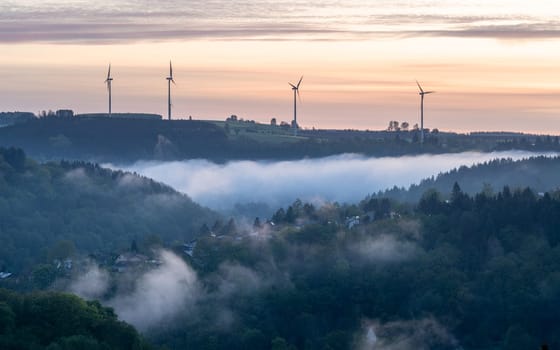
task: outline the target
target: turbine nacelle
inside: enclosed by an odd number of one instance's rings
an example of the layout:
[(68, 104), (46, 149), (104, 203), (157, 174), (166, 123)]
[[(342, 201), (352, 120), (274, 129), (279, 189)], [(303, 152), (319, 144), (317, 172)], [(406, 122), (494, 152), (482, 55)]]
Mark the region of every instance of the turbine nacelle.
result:
[(295, 85), (291, 83), (288, 84), (292, 87), (292, 90), (298, 90), (303, 78), (303, 76), (301, 76), (301, 77), (297, 84)]
[(166, 79), (171, 82), (173, 82), (173, 84), (176, 84), (173, 78), (173, 75), (172, 64), (170, 60), (169, 67), (169, 75)]
[(293, 83), (288, 83), (292, 88), (292, 89), (297, 95), (301, 103), (301, 98), (299, 92), (299, 87), (302, 81), (303, 77), (302, 75), (301, 77), (296, 85), (292, 84)]
[(422, 87), (421, 86), (417, 80), (416, 82), (418, 87), (420, 91), (419, 90), (419, 95), (422, 96), (428, 94), (434, 93), (437, 91), (424, 91)]
[(113, 78), (111, 76), (111, 64), (109, 64), (107, 77), (105, 81), (105, 83), (107, 83), (113, 80)]

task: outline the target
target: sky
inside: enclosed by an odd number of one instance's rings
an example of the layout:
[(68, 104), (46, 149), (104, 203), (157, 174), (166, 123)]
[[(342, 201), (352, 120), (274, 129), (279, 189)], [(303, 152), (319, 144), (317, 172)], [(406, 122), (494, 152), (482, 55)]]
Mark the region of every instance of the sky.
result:
[(113, 112), (146, 112), (166, 115), (168, 63), (172, 59), (176, 86), (172, 86), (173, 118), (224, 119), (233, 114), (241, 118), (267, 123), (274, 117), (283, 122), (293, 118), (293, 95), (288, 82), (295, 83), (303, 75), (298, 121), (303, 128), (385, 129), (391, 120), (419, 123), (419, 98), (415, 80), (437, 93), (425, 96), (425, 127), (454, 131), (506, 130), (560, 135), (560, 3), (556, 0), (473, 0), (460, 2), (451, 0), (296, 0), (158, 0), (87, 1), (83, 0), (3, 0), (0, 5), (0, 111), (36, 111), (69, 108), (79, 113), (106, 112), (108, 96), (104, 81), (111, 62), (113, 81)]

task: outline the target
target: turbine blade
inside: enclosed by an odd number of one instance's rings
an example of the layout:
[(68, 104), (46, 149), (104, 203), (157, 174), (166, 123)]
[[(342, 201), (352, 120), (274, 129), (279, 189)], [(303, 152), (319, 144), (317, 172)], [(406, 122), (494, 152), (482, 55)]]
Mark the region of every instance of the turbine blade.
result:
[(293, 89), (297, 89), (298, 88), (291, 83), (288, 83)]
[(426, 91), (428, 92), (424, 92), (424, 94), (429, 94), (437, 92), (435, 91)]
[(172, 64), (170, 60), (169, 66), (170, 72), (170, 76), (172, 79), (173, 75), (172, 68)]
[(303, 77), (302, 75), (296, 87), (296, 88), (300, 88), (299, 87), (302, 81)]
[(302, 103), (302, 101), (299, 91), (299, 89), (296, 89), (297, 96), (300, 104)]
[(424, 93), (424, 91), (418, 81), (416, 81), (418, 87), (421, 92)]
[(109, 64), (108, 71), (107, 80), (110, 79), (111, 65), (112, 64)]
[(173, 78), (172, 77), (171, 81), (175, 86), (176, 84)]

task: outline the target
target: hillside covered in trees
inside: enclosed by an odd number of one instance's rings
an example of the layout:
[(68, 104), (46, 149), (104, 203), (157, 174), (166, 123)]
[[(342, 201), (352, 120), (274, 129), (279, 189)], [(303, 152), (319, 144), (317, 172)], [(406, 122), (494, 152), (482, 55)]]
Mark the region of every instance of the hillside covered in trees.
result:
[[(225, 223), (214, 214), (165, 186), (148, 179), (82, 162), (36, 163), (18, 149), (0, 149), (0, 246), (1, 270), (31, 275), (34, 289), (61, 288), (97, 296), (101, 304), (59, 294), (17, 294), (0, 290), (0, 345), (25, 343), (20, 348), (70, 349), (78, 346), (91, 349), (130, 348), (140, 349), (146, 346), (131, 327), (117, 321), (113, 312), (100, 306), (111, 305), (119, 316), (137, 326), (152, 343), (174, 349), (478, 349), (485, 350), (537, 348), (546, 342), (552, 349), (560, 347), (560, 191), (539, 194), (528, 188), (503, 187), (470, 195), (455, 182), (443, 193), (429, 188), (416, 203), (371, 196), (356, 204), (325, 203), (321, 207), (299, 201), (279, 210), (268, 220), (256, 218), (252, 225), (237, 225), (232, 219)], [(149, 258), (154, 264), (130, 264), (122, 270), (103, 264), (94, 253), (99, 250), (114, 251), (122, 257), (137, 257), (135, 243), (157, 233), (166, 252)], [(492, 178), (484, 167), (504, 167), (504, 174), (523, 164), (542, 173), (552, 172), (559, 159), (535, 158), (532, 163), (497, 161), (471, 170), (480, 172), (476, 178)], [(89, 255), (89, 264), (49, 279), (52, 260), (65, 258), (72, 250)], [(10, 276), (1, 285), (21, 289)], [(62, 315), (73, 313), (65, 319), (54, 318), (53, 307)], [(107, 334), (105, 327), (116, 330)]]
[(210, 157), (225, 146), (227, 139), (222, 129), (212, 124), (195, 121), (175, 121), (168, 123), (158, 120), (137, 120), (113, 118), (46, 117), (35, 119), (0, 129), (0, 146), (21, 148), (36, 159), (44, 160), (53, 159), (64, 159), (85, 160), (98, 162), (115, 161), (125, 161), (143, 159), (170, 159), (194, 157)]
[(66, 258), (74, 252), (93, 253), (100, 251), (106, 252), (130, 247), (132, 240), (140, 241), (150, 236), (167, 241), (193, 239), (203, 224), (210, 224), (218, 217), (215, 213), (194, 203), (190, 198), (152, 180), (129, 173), (109, 170), (90, 163), (65, 161), (40, 164), (28, 158), (21, 149), (0, 149), (0, 271), (18, 272), (37, 263)]
[(60, 350), (147, 350), (153, 348), (145, 342), (132, 326), (118, 320), (114, 312), (95, 301), (85, 301), (73, 295), (68, 294), (39, 292), (31, 294), (19, 294), (6, 290), (0, 289), (0, 348), (28, 350), (37, 349)]
[(174, 348), (219, 349), (515, 349), (536, 349), (546, 343), (553, 349), (560, 346), (560, 230), (560, 199), (557, 193), (539, 197), (529, 190), (512, 191), (507, 187), (495, 194), (481, 193), (471, 197), (454, 184), (450, 200), (444, 201), (437, 192), (428, 192), (416, 206), (404, 206), (391, 201), (371, 198), (357, 205), (329, 205), (318, 208), (298, 201), (275, 214), (275, 226), (256, 220), (253, 234), (240, 240), (234, 235), (200, 238), (192, 256), (185, 258), (197, 273), (198, 281), (186, 288), (194, 301), (170, 323), (149, 332), (151, 341)]
[(153, 120), (94, 117), (96, 118), (44, 116), (0, 129), (0, 146), (21, 148), (40, 161), (66, 159), (106, 162), (128, 163), (140, 160), (177, 160), (203, 158), (219, 162), (236, 159), (268, 160), (273, 159), (298, 159), (306, 157), (322, 157), (346, 153), (357, 153), (369, 156), (392, 156), (427, 153), (448, 153), (468, 151), (489, 151), (517, 149), (536, 151), (549, 150), (560, 150), (560, 140), (556, 137), (518, 134), (514, 133), (475, 133), (467, 135), (441, 132), (434, 130), (426, 134), (425, 144), (419, 145), (419, 130), (393, 130), (371, 131), (347, 130), (301, 130), (296, 138), (290, 128), (228, 118), (227, 122), (186, 120)]
[(556, 156), (552, 157), (539, 156), (517, 161), (510, 159), (497, 159), (468, 167), (464, 166), (423, 180), (419, 183), (411, 185), (408, 189), (404, 188), (394, 188), (374, 194), (373, 197), (382, 198), (388, 198), (403, 202), (415, 203), (419, 201), (427, 190), (435, 190), (441, 193), (447, 199), (454, 183), (460, 183), (463, 191), (471, 195), (483, 191), (490, 194), (506, 186), (510, 187), (512, 190), (529, 187), (536, 193), (543, 193), (560, 189), (560, 157)]

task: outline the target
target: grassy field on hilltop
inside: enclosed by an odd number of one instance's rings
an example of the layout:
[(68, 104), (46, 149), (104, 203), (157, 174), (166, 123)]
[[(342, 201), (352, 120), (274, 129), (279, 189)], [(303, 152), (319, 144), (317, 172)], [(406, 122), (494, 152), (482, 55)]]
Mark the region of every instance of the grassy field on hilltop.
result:
[(207, 121), (224, 129), (224, 130), (229, 140), (234, 141), (245, 138), (261, 143), (275, 144), (288, 143), (294, 143), (310, 139), (309, 137), (303, 136), (294, 136), (293, 129), (287, 127), (275, 126), (268, 124), (263, 124), (250, 121), (211, 121)]

